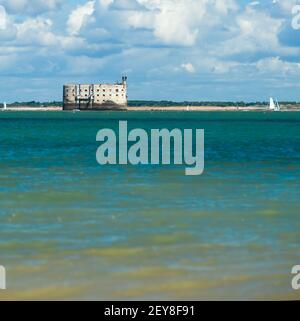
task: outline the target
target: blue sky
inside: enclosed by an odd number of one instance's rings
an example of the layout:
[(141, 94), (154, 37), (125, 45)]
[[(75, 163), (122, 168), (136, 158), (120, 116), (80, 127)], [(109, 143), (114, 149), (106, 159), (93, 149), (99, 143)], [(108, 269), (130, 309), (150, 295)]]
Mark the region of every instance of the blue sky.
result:
[(300, 31), (292, 27), (292, 21), (297, 24), (297, 6), (300, 2), (296, 0), (273, 0), (257, 1), (235, 0), (31, 0), (0, 0), (0, 101), (21, 101), (38, 100), (42, 101), (61, 100), (63, 83), (76, 82), (86, 83), (113, 82), (120, 79), (122, 75), (127, 75), (129, 80), (129, 99), (206, 100), (241, 100), (248, 101), (267, 100), (270, 95), (274, 96), (279, 100), (300, 100)]

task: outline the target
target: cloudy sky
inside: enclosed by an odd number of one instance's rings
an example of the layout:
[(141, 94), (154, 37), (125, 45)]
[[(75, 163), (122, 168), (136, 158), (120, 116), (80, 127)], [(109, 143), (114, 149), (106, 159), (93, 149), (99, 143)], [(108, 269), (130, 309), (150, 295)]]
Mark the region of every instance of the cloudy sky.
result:
[(296, 16), (300, 9), (300, 0), (271, 0), (257, 1), (235, 0), (31, 0), (0, 0), (0, 101), (62, 100), (62, 84), (72, 82), (90, 83), (113, 82), (120, 79), (122, 75), (129, 75), (129, 99), (208, 100), (243, 100), (248, 101), (267, 100), (271, 94), (280, 100), (300, 100), (300, 18)]

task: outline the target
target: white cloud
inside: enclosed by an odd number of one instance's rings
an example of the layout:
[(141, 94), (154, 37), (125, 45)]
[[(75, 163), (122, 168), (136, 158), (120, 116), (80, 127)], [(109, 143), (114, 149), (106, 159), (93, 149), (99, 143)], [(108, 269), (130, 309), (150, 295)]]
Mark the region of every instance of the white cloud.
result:
[(33, 45), (49, 46), (53, 46), (58, 45), (58, 38), (51, 32), (51, 28), (53, 23), (50, 19), (44, 19), (39, 17), (37, 18), (30, 18), (20, 24), (16, 25), (17, 29), (17, 38), (20, 44)]
[(245, 52), (252, 53), (263, 51), (270, 52), (280, 50), (281, 46), (278, 39), (278, 35), (281, 29), (283, 22), (282, 20), (271, 17), (269, 14), (247, 7), (247, 9), (235, 18), (235, 26), (234, 26), (231, 39), (225, 39), (218, 48), (219, 54), (224, 55), (236, 54)]
[(79, 6), (74, 10), (71, 13), (68, 20), (67, 25), (67, 29), (70, 35), (77, 35), (82, 27), (85, 25), (88, 20), (93, 14), (95, 10), (95, 1), (90, 1), (85, 4), (81, 6)]
[(256, 6), (260, 4), (260, 2), (258, 1), (253, 1), (249, 3), (249, 6)]
[(234, 61), (224, 61), (220, 59), (217, 59), (213, 57), (204, 57), (206, 56), (202, 57), (201, 62), (202, 68), (214, 73), (215, 74), (225, 74), (235, 70), (242, 67), (242, 64)]
[(106, 8), (107, 8), (115, 1), (113, 0), (99, 0), (100, 6)]
[(142, 6), (147, 10), (142, 10), (131, 12), (128, 18), (129, 25), (135, 28), (144, 28), (153, 29), (154, 36), (166, 44), (171, 44), (187, 46), (192, 46), (196, 44), (198, 37), (212, 27), (216, 27), (227, 14), (229, 11), (238, 9), (234, 0), (174, 0), (136, 0)]
[(196, 71), (192, 63), (183, 63), (181, 66), (186, 72), (191, 73), (195, 73)]
[(0, 4), (1, 4), (6, 8), (9, 13), (18, 14), (18, 13), (23, 14), (37, 14), (51, 10), (53, 10), (63, 3), (63, 0), (0, 0)]
[(281, 9), (285, 11), (285, 12), (290, 14), (293, 7), (294, 6), (298, 4), (299, 4), (299, 0), (280, 0), (278, 1), (277, 2), (277, 3), (280, 7)]
[(284, 61), (279, 58), (281, 57), (269, 57), (271, 58), (267, 58), (259, 60), (256, 64), (257, 69), (261, 72), (270, 73), (274, 73), (278, 76), (281, 74), (299, 74), (300, 68), (300, 63), (296, 63)]
[(6, 29), (7, 21), (6, 12), (5, 8), (1, 5), (0, 6), (0, 30), (2, 30)]
[(1, 48), (2, 46), (5, 47), (6, 47), (4, 42), (13, 40), (15, 38), (17, 29), (11, 18), (7, 13), (4, 7), (0, 5), (0, 38), (1, 40), (0, 47), (1, 51), (5, 50), (5, 48)]
[[(206, 96), (218, 99), (225, 97), (242, 99), (246, 91), (240, 89), (244, 82), (244, 90), (253, 81), (253, 92), (261, 90), (265, 95), (264, 85), (270, 78), (275, 79), (276, 75), (287, 75), (296, 82), (300, 71), (299, 65), (300, 47), (295, 34), (281, 32), (289, 28), (292, 17), (290, 8), (297, 1), (283, 0), (274, 3), (270, 1), (253, 1), (235, 0), (70, 0), (0, 0), (0, 4), (5, 8), (0, 11), (0, 61), (1, 75), (6, 75), (5, 81), (14, 75), (22, 78), (23, 83), (28, 79), (39, 77), (53, 88), (57, 85), (57, 98), (61, 98), (60, 84), (66, 81), (115, 81), (123, 70), (131, 70), (131, 99), (135, 99), (135, 93), (142, 99), (149, 94), (148, 87), (153, 86), (158, 89), (151, 92), (151, 99), (162, 98), (178, 99), (189, 97), (204, 91)], [(54, 76), (59, 85), (49, 84)], [(82, 71), (89, 70), (88, 74)]]

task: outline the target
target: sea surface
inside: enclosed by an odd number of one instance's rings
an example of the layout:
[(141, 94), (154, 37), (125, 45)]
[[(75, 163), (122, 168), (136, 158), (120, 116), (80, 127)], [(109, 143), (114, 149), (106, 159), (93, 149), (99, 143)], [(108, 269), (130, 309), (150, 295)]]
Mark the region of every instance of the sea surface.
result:
[[(300, 299), (300, 292), (291, 289), (292, 267), (300, 263), (300, 113), (223, 112), (0, 112), (0, 265), (6, 266), (8, 290), (0, 292), (0, 299), (32, 300), (51, 299), (139, 300), (222, 299)], [(205, 170), (202, 176), (185, 176), (183, 166), (100, 166), (96, 161), (96, 151), (99, 145), (95, 136), (101, 128), (118, 128), (118, 120), (128, 120), (129, 128), (205, 129)]]

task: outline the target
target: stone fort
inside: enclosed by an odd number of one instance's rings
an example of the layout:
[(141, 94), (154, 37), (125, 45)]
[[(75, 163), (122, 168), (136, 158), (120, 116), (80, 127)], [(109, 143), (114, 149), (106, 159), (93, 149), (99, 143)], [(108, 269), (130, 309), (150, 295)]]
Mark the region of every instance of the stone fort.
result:
[(118, 82), (114, 84), (94, 84), (90, 85), (86, 84), (72, 84), (64, 85), (63, 90), (63, 110), (98, 110), (121, 109), (127, 107), (127, 77), (122, 77), (122, 82)]

